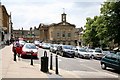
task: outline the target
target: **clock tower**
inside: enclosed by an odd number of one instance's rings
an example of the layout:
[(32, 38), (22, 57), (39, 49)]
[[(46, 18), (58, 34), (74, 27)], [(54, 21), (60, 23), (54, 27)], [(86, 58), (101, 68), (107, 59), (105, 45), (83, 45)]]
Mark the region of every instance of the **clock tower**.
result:
[(66, 14), (64, 12), (61, 16), (62, 18), (62, 22), (66, 22)]

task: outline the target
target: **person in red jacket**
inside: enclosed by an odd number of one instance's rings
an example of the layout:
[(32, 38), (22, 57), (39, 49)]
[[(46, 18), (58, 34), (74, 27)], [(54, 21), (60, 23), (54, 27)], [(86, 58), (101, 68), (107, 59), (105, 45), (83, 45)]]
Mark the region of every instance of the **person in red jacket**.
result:
[(18, 41), (15, 41), (13, 44), (12, 52), (13, 50), (13, 53), (15, 48), (17, 55), (18, 53), (18, 56), (19, 58), (22, 50), (22, 47), (19, 43)]

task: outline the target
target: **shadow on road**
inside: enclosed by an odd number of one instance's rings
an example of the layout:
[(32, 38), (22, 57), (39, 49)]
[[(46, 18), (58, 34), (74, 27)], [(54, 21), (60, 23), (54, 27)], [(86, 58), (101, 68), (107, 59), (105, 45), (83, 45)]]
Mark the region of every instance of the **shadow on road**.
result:
[(119, 74), (120, 77), (120, 71), (119, 70), (115, 70), (110, 68), (111, 69), (105, 69), (108, 71)]
[[(25, 57), (21, 57), (24, 59), (31, 59), (31, 56), (23, 56)], [(33, 57), (34, 60), (39, 60), (39, 58), (37, 57)]]

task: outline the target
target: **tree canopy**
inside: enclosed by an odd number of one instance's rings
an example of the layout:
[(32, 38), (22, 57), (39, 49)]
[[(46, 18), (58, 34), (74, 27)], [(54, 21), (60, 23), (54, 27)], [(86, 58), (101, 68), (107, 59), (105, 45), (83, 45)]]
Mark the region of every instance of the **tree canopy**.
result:
[(116, 2), (104, 2), (101, 7), (100, 11), (101, 11), (99, 16), (94, 16), (93, 20), (92, 18), (86, 18), (87, 21), (85, 26), (86, 28), (83, 35), (83, 39), (85, 42), (85, 44), (89, 44), (94, 47), (97, 47), (102, 46), (100, 47), (110, 46), (110, 45), (112, 42), (118, 46), (120, 46), (120, 1)]

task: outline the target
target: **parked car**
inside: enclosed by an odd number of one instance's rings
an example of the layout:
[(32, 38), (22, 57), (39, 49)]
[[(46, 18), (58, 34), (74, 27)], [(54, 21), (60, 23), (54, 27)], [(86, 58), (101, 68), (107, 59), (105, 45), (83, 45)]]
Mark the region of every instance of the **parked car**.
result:
[(25, 41), (21, 40), (19, 40), (19, 44), (23, 47), (26, 43)]
[(56, 53), (58, 45), (59, 44), (52, 44), (50, 47), (50, 52)]
[(40, 41), (39, 46), (39, 48), (42, 48), (42, 43)]
[(42, 43), (42, 48), (45, 49), (50, 49), (50, 44), (48, 43)]
[(120, 55), (120, 52), (115, 53), (118, 55)]
[(102, 51), (103, 55), (110, 54), (110, 51), (103, 51), (103, 53)]
[(38, 50), (36, 46), (34, 45), (36, 44), (31, 43), (27, 43), (23, 46), (22, 50), (21, 57), (27, 56), (31, 56), (31, 53), (33, 53), (32, 56), (36, 58), (38, 58)]
[(118, 70), (120, 70), (120, 52), (118, 52), (115, 54), (116, 53), (106, 54), (101, 60), (101, 67), (102, 69), (106, 69), (107, 67), (112, 68)]
[(100, 48), (95, 48), (95, 49), (92, 54), (92, 58), (96, 59), (100, 59), (105, 55), (102, 53), (102, 49)]
[(39, 47), (40, 42), (36, 40), (35, 39), (34, 44)]
[(75, 55), (75, 53), (73, 49), (73, 46), (69, 45), (59, 45), (57, 48), (57, 54), (58, 54), (64, 57), (65, 56), (70, 57), (74, 57)]
[(76, 56), (79, 58), (86, 58), (90, 59), (92, 54), (86, 50), (87, 49), (80, 47), (82, 48), (78, 48), (77, 51)]

